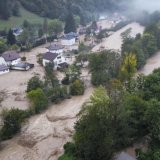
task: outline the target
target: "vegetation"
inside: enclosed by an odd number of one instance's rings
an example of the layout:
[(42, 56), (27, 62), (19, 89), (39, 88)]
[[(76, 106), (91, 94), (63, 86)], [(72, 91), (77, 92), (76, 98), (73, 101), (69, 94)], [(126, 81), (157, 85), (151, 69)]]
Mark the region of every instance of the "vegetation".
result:
[(24, 111), (17, 109), (13, 109), (9, 110), (5, 110), (2, 112), (2, 116), (3, 122), (4, 123), (2, 129), (0, 131), (0, 136), (2, 140), (6, 140), (7, 139), (12, 138), (13, 135), (20, 131), (21, 125), (21, 124), (24, 120), (24, 118), (26, 118), (28, 116), (26, 111)]
[(27, 95), (32, 104), (31, 108), (31, 112), (34, 113), (38, 113), (44, 110), (48, 105), (48, 100), (45, 94), (42, 89), (38, 88), (38, 89), (33, 90), (28, 93)]
[(84, 84), (81, 80), (77, 79), (71, 84), (70, 89), (71, 96), (72, 94), (73, 96), (76, 95), (83, 95), (84, 94), (84, 90), (85, 90)]
[(100, 85), (106, 85), (112, 78), (116, 78), (118, 74), (121, 63), (121, 58), (119, 54), (113, 51), (107, 50), (105, 51), (100, 52), (102, 53), (95, 54), (91, 54), (89, 58), (90, 65), (89, 63), (90, 70), (92, 74), (91, 81), (92, 79), (92, 84), (97, 86)]

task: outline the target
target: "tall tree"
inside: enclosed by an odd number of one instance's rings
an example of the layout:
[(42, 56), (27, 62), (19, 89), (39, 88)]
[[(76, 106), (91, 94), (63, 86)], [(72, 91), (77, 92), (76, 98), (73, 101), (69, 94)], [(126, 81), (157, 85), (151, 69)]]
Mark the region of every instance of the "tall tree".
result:
[(43, 33), (45, 34), (46, 42), (47, 44), (47, 40), (48, 28), (48, 22), (47, 18), (44, 18), (43, 27)]
[(66, 34), (72, 32), (76, 32), (76, 25), (74, 17), (71, 11), (70, 11), (66, 18), (65, 23), (64, 33)]
[(8, 33), (7, 39), (7, 43), (10, 45), (16, 44), (16, 40), (15, 35), (14, 35), (12, 30), (10, 29)]

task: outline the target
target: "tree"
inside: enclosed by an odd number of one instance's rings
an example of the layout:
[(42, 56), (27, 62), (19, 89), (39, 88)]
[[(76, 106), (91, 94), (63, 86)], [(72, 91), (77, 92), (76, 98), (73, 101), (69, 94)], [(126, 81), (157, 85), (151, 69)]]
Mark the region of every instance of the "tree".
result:
[(14, 33), (13, 35), (13, 31), (10, 29), (7, 36), (7, 43), (10, 45), (14, 45), (16, 43), (16, 39)]
[(160, 69), (155, 69), (152, 74), (149, 75), (145, 78), (143, 90), (144, 94), (144, 99), (149, 100), (153, 98), (153, 99), (157, 99), (160, 100)]
[(0, 39), (0, 55), (7, 50), (7, 46), (6, 42), (2, 39)]
[(58, 86), (59, 85), (58, 80), (54, 73), (53, 74), (53, 70), (54, 64), (50, 63), (46, 65), (45, 68), (45, 85), (44, 83), (45, 87), (52, 88), (50, 87), (54, 88)]
[(74, 17), (71, 11), (69, 11), (69, 13), (66, 18), (65, 23), (64, 33), (66, 34), (72, 32), (76, 32), (76, 26), (75, 22)]
[(121, 66), (120, 71), (120, 77), (122, 81), (130, 81), (132, 76), (133, 76), (136, 71), (137, 61), (135, 54), (131, 53), (127, 54), (126, 55)]
[(90, 71), (92, 74), (91, 80), (93, 85), (97, 85), (95, 86), (102, 85), (106, 85), (106, 83), (110, 81), (112, 78), (116, 78), (118, 75), (119, 70), (121, 63), (121, 57), (119, 53), (113, 51), (107, 50), (106, 50), (102, 52), (97, 54), (91, 54), (89, 57), (89, 65)]
[(84, 90), (85, 90), (84, 84), (81, 80), (77, 79), (71, 84), (70, 89), (71, 96), (72, 95), (83, 95), (84, 94)]
[[(110, 160), (114, 157), (114, 153), (119, 150), (126, 147), (130, 141), (129, 137), (129, 127), (124, 110), (123, 106), (121, 106), (121, 101), (119, 101), (120, 97), (118, 96), (120, 92), (113, 92), (117, 95), (109, 97), (107, 96), (105, 88), (101, 87), (100, 87), (96, 89), (91, 97), (89, 102), (84, 105), (79, 115), (79, 119), (75, 127), (76, 131), (74, 138), (75, 145), (76, 151), (73, 153), (77, 155), (75, 159), (96, 160)], [(117, 96), (119, 97), (117, 100)], [(111, 98), (114, 97), (113, 99)]]
[(145, 33), (142, 38), (142, 47), (144, 51), (144, 53), (148, 56), (150, 56), (154, 54), (157, 50), (157, 44), (156, 39), (154, 35), (149, 33)]
[(42, 89), (38, 88), (38, 89), (30, 91), (27, 95), (27, 96), (31, 102), (32, 103), (31, 110), (33, 113), (39, 113), (45, 109), (47, 108), (48, 104), (48, 100)]
[(27, 92), (29, 92), (33, 90), (37, 90), (35, 89), (39, 88), (43, 89), (43, 81), (41, 81), (39, 76), (37, 75), (35, 75), (35, 76), (31, 78), (28, 82), (27, 87)]
[(29, 41), (29, 39), (30, 35), (28, 29), (24, 29), (24, 30), (19, 37), (18, 37), (21, 43), (22, 44), (26, 46), (27, 48)]
[(62, 32), (63, 30), (63, 24), (60, 20), (57, 19), (53, 20), (53, 21), (49, 23), (48, 28), (49, 34), (51, 35), (55, 34), (56, 35)]
[(24, 111), (17, 109), (13, 109), (9, 110), (3, 110), (2, 114), (3, 126), (0, 132), (0, 137), (4, 140), (11, 138), (12, 138), (13, 135), (20, 131), (21, 125), (21, 124), (27, 116), (27, 112), (25, 111)]
[(43, 27), (43, 33), (45, 34), (46, 42), (47, 44), (47, 40), (48, 28), (48, 22), (47, 18), (44, 18)]

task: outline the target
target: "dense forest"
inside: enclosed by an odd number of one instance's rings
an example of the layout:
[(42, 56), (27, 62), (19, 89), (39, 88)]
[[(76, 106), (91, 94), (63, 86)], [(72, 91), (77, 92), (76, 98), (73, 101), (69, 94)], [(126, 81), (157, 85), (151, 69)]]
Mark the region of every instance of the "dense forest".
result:
[(22, 6), (26, 9), (43, 17), (56, 18), (64, 19), (67, 12), (71, 9), (75, 15), (77, 15), (85, 19), (92, 18), (94, 14), (92, 13), (103, 12), (118, 10), (120, 7), (121, 1), (123, 1), (124, 0), (117, 1), (119, 0), (98, 0), (100, 1), (94, 0), (73, 0), (75, 1), (69, 0), (21, 0), (13, 0), (15, 1), (9, 0), (1, 0), (0, 3), (0, 18), (4, 19), (8, 19), (9, 17), (13, 15), (15, 16), (19, 16), (19, 10), (20, 6)]

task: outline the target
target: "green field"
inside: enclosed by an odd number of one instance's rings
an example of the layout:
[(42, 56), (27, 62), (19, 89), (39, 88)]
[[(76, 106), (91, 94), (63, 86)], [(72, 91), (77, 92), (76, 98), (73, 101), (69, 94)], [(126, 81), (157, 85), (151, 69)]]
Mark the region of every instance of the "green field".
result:
[(17, 26), (22, 25), (23, 21), (26, 20), (33, 24), (43, 24), (44, 18), (37, 15), (28, 11), (21, 7), (20, 10), (20, 12), (21, 16), (19, 17), (10, 17), (10, 19), (6, 21), (4, 20), (0, 20), (0, 30), (9, 29)]

